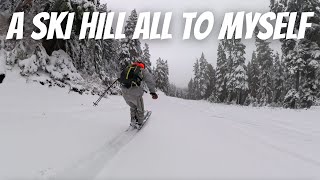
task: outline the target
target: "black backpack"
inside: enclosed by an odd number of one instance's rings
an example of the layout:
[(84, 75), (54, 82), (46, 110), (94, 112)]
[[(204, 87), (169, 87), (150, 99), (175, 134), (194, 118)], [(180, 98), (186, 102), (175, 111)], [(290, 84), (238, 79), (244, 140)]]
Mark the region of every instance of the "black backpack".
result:
[(127, 67), (121, 72), (121, 74), (119, 80), (118, 80), (123, 87), (128, 88), (134, 87), (136, 86), (140, 86), (143, 79), (141, 69), (141, 67), (135, 65), (131, 65)]

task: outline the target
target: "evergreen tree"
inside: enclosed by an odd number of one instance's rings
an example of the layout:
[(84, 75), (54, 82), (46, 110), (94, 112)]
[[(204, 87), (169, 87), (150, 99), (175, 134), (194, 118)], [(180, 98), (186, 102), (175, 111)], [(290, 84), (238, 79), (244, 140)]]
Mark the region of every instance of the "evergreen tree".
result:
[(162, 91), (166, 94), (170, 93), (169, 92), (169, 85), (170, 87), (169, 78), (169, 73), (168, 62), (163, 60), (160, 57), (157, 61), (156, 65), (155, 74), (156, 83), (156, 87)]
[(143, 51), (142, 59), (143, 60), (141, 61), (145, 63), (146, 67), (151, 73), (152, 69), (151, 71), (151, 65), (152, 65), (150, 60), (151, 56), (149, 50), (149, 45), (146, 43), (145, 43)]
[(102, 57), (105, 63), (105, 67), (107, 76), (105, 80), (108, 86), (117, 76), (117, 72), (119, 72), (118, 61), (118, 55), (117, 51), (119, 42), (113, 39), (107, 39), (102, 41)]
[(194, 84), (194, 82), (192, 78), (191, 79), (188, 84), (188, 98), (191, 99), (195, 99), (195, 95)]
[(141, 43), (139, 39), (133, 39), (133, 36), (137, 22), (138, 16), (136, 10), (133, 10), (130, 15), (128, 20), (127, 21), (127, 25), (126, 23), (124, 34), (127, 36), (121, 42), (120, 62), (119, 62), (121, 70), (122, 69), (126, 67), (130, 64), (135, 61), (141, 61), (142, 52), (141, 47)]
[[(119, 72), (119, 67), (118, 63), (119, 56), (118, 58), (119, 41), (114, 39), (102, 39), (102, 40), (96, 40), (96, 41), (98, 45), (100, 41), (101, 53), (102, 63), (104, 67), (105, 73), (106, 74), (104, 78), (103, 78), (105, 85), (109, 86), (114, 80), (117, 76), (117, 72)], [(100, 4), (97, 9), (100, 13), (108, 12), (107, 4)], [(113, 33), (113, 29), (111, 29), (110, 33)]]
[(245, 92), (248, 88), (247, 79), (247, 69), (245, 65), (245, 56), (244, 58), (245, 50), (246, 46), (242, 43), (240, 39), (237, 39), (234, 38), (230, 39), (224, 39), (222, 42), (223, 45), (226, 53), (227, 61), (227, 71), (226, 76), (227, 80), (226, 82), (227, 98), (227, 102), (234, 102), (238, 104), (243, 104), (245, 100)]
[[(247, 74), (247, 69), (245, 65), (245, 56), (244, 58), (245, 52), (245, 48), (246, 46), (242, 43), (240, 39), (238, 40), (234, 39), (233, 44), (233, 61), (232, 72), (229, 77), (229, 81), (228, 85), (233, 88), (235, 88), (230, 91), (230, 94), (234, 93), (235, 95), (237, 105), (238, 104), (243, 104), (245, 99), (245, 93), (247, 89), (248, 91)], [(230, 100), (231, 101), (234, 99)]]
[(193, 89), (192, 90), (194, 99), (208, 99), (212, 93), (215, 88), (213, 83), (215, 83), (215, 72), (211, 64), (209, 64), (205, 57), (204, 53), (202, 53), (200, 59), (197, 59), (193, 67), (194, 67), (194, 79), (192, 79), (192, 89), (189, 85), (189, 90)]
[[(216, 71), (213, 66), (209, 63), (208, 64), (207, 70), (208, 68), (209, 81), (207, 82), (209, 82), (207, 90), (205, 97), (205, 99), (207, 99), (211, 96), (216, 97), (217, 95), (216, 86), (215, 88), (216, 80)], [(211, 102), (215, 102), (214, 101), (215, 98), (211, 100)]]
[(272, 85), (272, 78), (273, 58), (273, 53), (271, 48), (270, 47), (270, 42), (265, 41), (267, 40), (262, 40), (257, 37), (258, 29), (258, 27), (255, 32), (256, 34), (256, 49), (257, 47), (256, 54), (257, 61), (259, 64), (260, 69), (259, 78), (260, 83), (259, 87), (257, 97), (261, 105), (266, 105), (271, 103), (273, 98)]
[[(297, 16), (297, 20), (293, 30), (298, 31), (302, 12), (315, 12), (315, 16), (308, 21), (313, 24), (313, 28), (309, 28), (308, 28), (304, 39), (299, 40), (285, 39), (281, 40), (282, 44), (282, 51), (284, 58), (285, 66), (288, 70), (289, 74), (289, 79), (292, 83), (291, 89), (288, 92), (284, 100), (284, 106), (292, 108), (310, 108), (314, 103), (319, 92), (319, 82), (316, 75), (319, 68), (319, 63), (320, 57), (319, 53), (320, 41), (320, 28), (314, 28), (320, 26), (320, 1), (316, 0), (299, 1), (293, 0), (271, 0), (270, 7), (273, 12), (298, 12)], [(287, 29), (283, 29), (284, 32)]]
[(273, 77), (273, 94), (274, 94), (273, 98), (273, 102), (277, 104), (281, 103), (283, 101), (284, 83), (284, 70), (282, 64), (280, 60), (280, 56), (279, 53), (276, 53), (274, 60)]
[(260, 75), (259, 64), (256, 57), (256, 53), (254, 52), (253, 52), (251, 61), (248, 65), (248, 69), (249, 83), (249, 87), (250, 95), (256, 102), (258, 90), (260, 85), (259, 77)]
[(297, 44), (297, 48), (295, 49), (297, 53), (297, 57), (299, 57), (298, 62), (302, 62), (300, 68), (301, 66), (302, 71), (299, 71), (300, 81), (296, 80), (297, 84), (296, 84), (299, 89), (300, 100), (300, 104), (299, 106), (303, 108), (309, 108), (315, 103), (317, 94), (318, 94), (319, 90), (319, 82), (316, 76), (317, 70), (319, 68), (320, 54), (317, 58), (315, 52), (320, 53), (320, 49), (318, 45), (316, 43), (306, 39), (302, 39), (304, 40), (300, 40)]
[(194, 77), (193, 82), (194, 88), (193, 86), (194, 90), (195, 94), (194, 93), (195, 97), (193, 98), (197, 99), (201, 99), (200, 92), (200, 67), (199, 60), (197, 59), (193, 67), (194, 67)]
[(199, 60), (199, 71), (198, 69), (199, 75), (199, 88), (200, 98), (205, 99), (207, 99), (209, 96), (207, 94), (209, 90), (210, 81), (210, 77), (209, 64), (206, 59), (204, 55), (204, 53), (203, 52)]
[(210, 99), (216, 99), (213, 101), (218, 102), (224, 102), (227, 96), (226, 83), (226, 77), (228, 69), (227, 64), (227, 60), (224, 48), (223, 47), (222, 43), (219, 43), (218, 50), (217, 59), (216, 78), (215, 88), (217, 93), (216, 97), (214, 94), (213, 97)]

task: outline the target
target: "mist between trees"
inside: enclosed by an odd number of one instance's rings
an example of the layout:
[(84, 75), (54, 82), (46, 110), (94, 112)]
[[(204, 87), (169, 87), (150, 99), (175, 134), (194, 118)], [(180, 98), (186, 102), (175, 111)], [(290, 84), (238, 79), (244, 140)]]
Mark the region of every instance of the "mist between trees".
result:
[[(71, 91), (88, 94), (101, 94), (107, 85), (111, 84), (117, 77), (119, 71), (134, 61), (145, 61), (149, 71), (155, 76), (158, 89), (163, 91), (168, 95), (187, 99), (202, 100), (218, 103), (227, 103), (243, 105), (265, 106), (269, 105), (290, 108), (309, 108), (316, 104), (320, 96), (320, 70), (319, 66), (320, 56), (320, 2), (316, 0), (270, 0), (270, 10), (275, 13), (284, 12), (298, 12), (297, 20), (301, 18), (301, 12), (315, 12), (315, 16), (308, 20), (313, 24), (312, 28), (308, 28), (304, 39), (296, 40), (281, 40), (282, 46), (281, 52), (272, 51), (267, 41), (256, 38), (256, 50), (252, 55), (252, 60), (246, 60), (244, 56), (246, 48), (240, 39), (224, 39), (219, 42), (217, 65), (210, 65), (203, 54), (195, 62), (193, 76), (186, 89), (180, 89), (169, 83), (168, 61), (159, 58), (153, 67), (151, 63), (148, 44), (141, 45), (140, 39), (132, 39), (137, 22), (137, 13), (134, 9), (125, 24), (124, 33), (127, 37), (121, 40), (113, 39), (100, 40), (88, 39), (79, 40), (83, 12), (109, 12), (107, 4), (100, 4), (99, 0), (54, 0), (50, 1), (36, 0), (0, 0), (0, 48), (2, 60), (8, 69), (19, 67), (21, 75), (26, 77), (28, 81), (36, 81), (44, 85), (52, 86), (69, 87)], [(70, 40), (60, 40), (56, 39), (36, 41), (31, 38), (31, 33), (36, 29), (32, 22), (33, 17), (40, 12), (75, 12), (75, 17)], [(13, 12), (25, 12), (24, 36), (23, 40), (5, 40), (5, 35)], [(121, 93), (118, 85), (111, 90), (110, 94), (117, 94)], [(66, 20), (62, 24), (62, 29), (66, 29)], [(295, 26), (295, 30), (299, 29), (298, 22)], [(283, 32), (286, 32), (286, 28), (282, 28)], [(49, 22), (45, 21), (47, 27)], [(256, 29), (256, 34), (260, 29)], [(4, 69), (2, 74), (6, 74)]]

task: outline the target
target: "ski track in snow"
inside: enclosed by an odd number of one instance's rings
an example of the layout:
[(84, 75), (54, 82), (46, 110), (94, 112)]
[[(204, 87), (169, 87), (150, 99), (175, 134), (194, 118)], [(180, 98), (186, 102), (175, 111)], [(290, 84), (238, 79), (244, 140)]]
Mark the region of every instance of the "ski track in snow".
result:
[(61, 173), (54, 176), (55, 177), (48, 178), (53, 180), (68, 179), (94, 179), (95, 177), (121, 149), (131, 141), (137, 133), (139, 131), (135, 130), (131, 130), (127, 131), (127, 130), (118, 135), (99, 149), (88, 156), (82, 159), (73, 166), (70, 168), (68, 168)]

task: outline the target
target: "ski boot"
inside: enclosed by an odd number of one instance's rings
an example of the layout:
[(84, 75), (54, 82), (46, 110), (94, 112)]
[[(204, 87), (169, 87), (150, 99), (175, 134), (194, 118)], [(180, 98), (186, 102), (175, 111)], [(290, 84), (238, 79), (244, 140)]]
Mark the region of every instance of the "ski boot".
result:
[(130, 128), (131, 126), (134, 130), (136, 127), (137, 122), (138, 124), (137, 119), (136, 117), (132, 117), (131, 119)]

